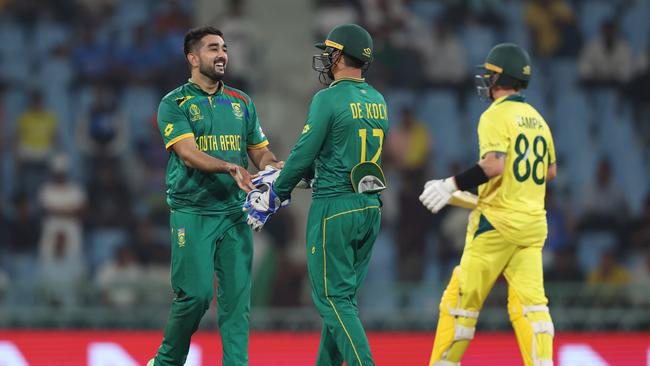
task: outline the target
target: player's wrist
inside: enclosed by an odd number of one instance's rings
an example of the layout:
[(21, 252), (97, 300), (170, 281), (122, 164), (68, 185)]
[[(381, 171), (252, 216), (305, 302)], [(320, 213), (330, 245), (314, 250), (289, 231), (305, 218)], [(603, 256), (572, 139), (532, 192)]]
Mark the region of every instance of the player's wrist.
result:
[(467, 190), (488, 182), (489, 178), (485, 173), (482, 167), (478, 164), (453, 177), (458, 190)]

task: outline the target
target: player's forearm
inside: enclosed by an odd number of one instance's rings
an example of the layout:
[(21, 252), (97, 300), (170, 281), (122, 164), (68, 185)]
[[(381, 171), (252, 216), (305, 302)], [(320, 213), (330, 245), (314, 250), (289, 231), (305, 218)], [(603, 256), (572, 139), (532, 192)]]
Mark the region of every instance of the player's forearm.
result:
[(175, 153), (179, 156), (186, 166), (198, 170), (209, 173), (229, 173), (230, 169), (233, 165), (233, 164), (211, 156), (197, 149), (193, 139), (187, 138), (188, 139), (183, 139), (175, 143), (172, 147)]
[(302, 178), (308, 176), (313, 163), (313, 159), (307, 159), (294, 152), (292, 152), (287, 160), (283, 169), (278, 178), (274, 184), (274, 191), (282, 201), (290, 197), (291, 192)]
[(279, 162), (273, 152), (269, 149), (265, 147), (265, 148), (257, 150), (249, 150), (249, 155), (251, 159), (254, 164), (259, 170), (263, 170), (267, 165), (271, 165), (277, 168), (279, 167), (277, 165)]
[(197, 150), (195, 153), (187, 154), (181, 157), (185, 165), (188, 167), (209, 173), (229, 173), (230, 168), (232, 164), (222, 160), (215, 158)]

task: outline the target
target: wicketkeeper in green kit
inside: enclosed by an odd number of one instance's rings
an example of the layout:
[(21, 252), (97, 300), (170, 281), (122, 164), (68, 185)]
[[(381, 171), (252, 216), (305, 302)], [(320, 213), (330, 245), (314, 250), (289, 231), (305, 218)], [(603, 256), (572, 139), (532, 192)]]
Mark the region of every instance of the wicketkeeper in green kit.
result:
[(330, 82), (328, 88), (320, 91), (313, 97), (306, 122), (301, 135), (281, 171), (268, 170), (254, 181), (259, 188), (249, 193), (244, 208), (248, 213), (248, 224), (259, 231), (270, 215), (288, 204), (291, 192), (301, 180), (312, 178), (313, 200), (307, 222), (307, 262), (313, 300), (324, 322), (316, 365), (342, 365), (343, 361), (348, 365), (374, 365), (367, 337), (359, 318), (356, 296), (366, 274), (373, 246), (380, 227), (381, 218), (379, 192), (386, 187), (381, 165), (382, 145), (388, 129), (386, 104), (383, 96), (361, 77), (372, 61), (373, 47), (371, 35), (359, 25), (347, 24), (333, 28), (324, 43), (316, 45), (323, 52), (313, 57), (313, 68), (319, 72), (321, 81)]
[(149, 361), (148, 366), (184, 366), (191, 339), (212, 299), (215, 272), (217, 279), (218, 322), (223, 346), (223, 365), (247, 365), (251, 282), (251, 269), (253, 246), (251, 229), (246, 225), (246, 216), (241, 209), (245, 196), (254, 187), (246, 169), (249, 157), (257, 167), (271, 165), (282, 167), (267, 146), (268, 142), (260, 127), (255, 107), (250, 97), (238, 90), (225, 85), (222, 80), (228, 60), (227, 49), (223, 34), (213, 27), (202, 27), (188, 31), (184, 40), (184, 52), (191, 69), (191, 77), (188, 82), (168, 93), (162, 100), (159, 107), (157, 121), (166, 149), (170, 152), (166, 176), (167, 188), (167, 202), (171, 209), (170, 218), (172, 246), (171, 282), (175, 295), (161, 345), (155, 358)]

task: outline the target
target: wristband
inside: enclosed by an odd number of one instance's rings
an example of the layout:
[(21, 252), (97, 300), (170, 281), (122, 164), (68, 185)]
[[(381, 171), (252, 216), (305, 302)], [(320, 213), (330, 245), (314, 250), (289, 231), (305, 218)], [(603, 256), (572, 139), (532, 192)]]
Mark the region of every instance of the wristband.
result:
[(455, 176), (455, 180), (458, 190), (467, 190), (478, 186), (484, 183), (488, 182), (489, 179), (483, 170), (480, 166), (477, 164), (472, 167), (461, 173)]

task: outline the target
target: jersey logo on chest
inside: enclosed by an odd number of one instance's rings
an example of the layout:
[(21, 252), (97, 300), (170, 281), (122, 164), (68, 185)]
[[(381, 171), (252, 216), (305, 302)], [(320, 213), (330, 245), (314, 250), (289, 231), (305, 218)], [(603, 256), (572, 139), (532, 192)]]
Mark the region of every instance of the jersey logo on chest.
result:
[(237, 119), (242, 120), (244, 115), (243, 111), (242, 111), (240, 103), (238, 103), (232, 102), (231, 105), (233, 114)]

